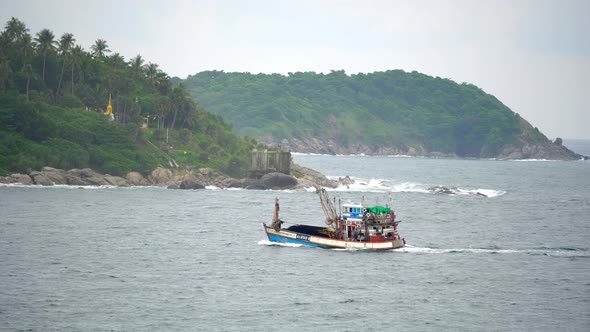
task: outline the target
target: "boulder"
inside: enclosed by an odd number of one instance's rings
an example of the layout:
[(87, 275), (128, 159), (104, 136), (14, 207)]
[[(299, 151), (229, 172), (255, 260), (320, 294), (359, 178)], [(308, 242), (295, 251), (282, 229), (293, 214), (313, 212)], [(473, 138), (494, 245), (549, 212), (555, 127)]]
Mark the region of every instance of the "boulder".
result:
[(116, 176), (112, 176), (108, 174), (104, 176), (104, 180), (110, 184), (110, 185), (117, 186), (128, 186), (126, 179)]
[(62, 185), (67, 184), (66, 173), (64, 170), (52, 168), (50, 167), (43, 167), (41, 173), (54, 184)]
[(277, 188), (281, 189), (294, 187), (298, 184), (297, 179), (289, 175), (283, 173), (277, 172), (273, 172), (264, 175), (261, 179), (261, 183), (267, 188)]
[(101, 176), (97, 174), (97, 176), (85, 178), (84, 180), (87, 184), (88, 185), (101, 186), (105, 186), (110, 185), (112, 184), (107, 181), (106, 181), (104, 176)]
[(199, 183), (197, 179), (195, 178), (186, 178), (180, 182), (179, 189), (204, 189), (205, 187), (203, 184)]
[(171, 183), (173, 180), (173, 176), (171, 171), (167, 169), (162, 167), (158, 167), (153, 171), (149, 177), (149, 180), (154, 184), (159, 185)]
[(430, 187), (428, 190), (437, 194), (447, 194), (451, 195), (456, 194), (456, 188), (452, 188), (441, 186), (433, 186), (435, 187)]
[(73, 175), (66, 171), (65, 178), (68, 185), (77, 186), (83, 186), (88, 185), (88, 183), (78, 176)]
[(50, 180), (50, 179), (46, 177), (44, 173), (36, 171), (31, 171), (30, 176), (35, 184), (45, 186), (50, 186), (55, 184)]
[(346, 177), (340, 177), (338, 181), (343, 185), (347, 186), (352, 184), (355, 182), (348, 176), (344, 176)]
[(34, 184), (32, 179), (29, 175), (17, 173), (15, 173), (5, 177), (0, 177), (0, 183), (9, 184), (17, 184), (30, 185)]
[(128, 184), (134, 186), (145, 186), (150, 185), (149, 181), (143, 177), (141, 173), (137, 172), (130, 172), (126, 175), (125, 179), (126, 179)]

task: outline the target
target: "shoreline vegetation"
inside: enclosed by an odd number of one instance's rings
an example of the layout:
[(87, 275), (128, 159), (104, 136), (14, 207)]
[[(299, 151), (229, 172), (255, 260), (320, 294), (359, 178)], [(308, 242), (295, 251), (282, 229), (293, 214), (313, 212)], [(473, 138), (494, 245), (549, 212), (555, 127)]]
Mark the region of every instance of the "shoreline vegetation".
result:
[[(247, 179), (252, 151), (278, 147), (292, 152), (338, 154), (399, 155), (438, 157), (493, 157), (501, 159), (556, 159), (571, 160), (584, 158), (562, 146), (561, 139), (551, 142), (541, 133), (490, 95), (474, 86), (402, 71), (347, 76), (342, 70), (330, 74), (300, 73), (279, 75), (203, 72), (184, 80), (169, 77), (157, 64), (145, 61), (140, 54), (128, 60), (110, 50), (106, 41), (98, 38), (88, 51), (78, 44), (73, 34), (65, 32), (59, 39), (48, 28), (31, 35), (25, 23), (13, 17), (0, 33), (0, 175), (2, 183), (96, 185), (164, 185), (173, 188), (215, 185), (219, 187), (271, 188), (283, 186), (300, 189), (306, 185), (337, 186), (315, 171), (296, 166), (292, 177), (280, 179), (278, 175), (270, 182)], [(430, 84), (436, 88), (437, 101), (425, 100)], [(447, 107), (450, 102), (459, 103), (452, 111)], [(221, 105), (214, 95), (226, 101)], [(228, 113), (220, 112), (220, 107), (225, 107)]]
[[(252, 138), (238, 136), (220, 116), (205, 111), (188, 93), (183, 84), (178, 84), (154, 63), (147, 62), (140, 54), (126, 61), (119, 53), (111, 52), (106, 41), (98, 38), (88, 51), (76, 43), (74, 35), (68, 32), (57, 38), (49, 28), (31, 35), (25, 23), (13, 17), (0, 32), (0, 177), (15, 173), (27, 174), (47, 166), (59, 169), (91, 169), (97, 172), (123, 177), (131, 171), (139, 172), (146, 178), (157, 167), (169, 167), (174, 170), (189, 168), (208, 168), (239, 178), (248, 172), (251, 152), (254, 148), (262, 149), (267, 148)], [(112, 114), (106, 110), (112, 101)]]

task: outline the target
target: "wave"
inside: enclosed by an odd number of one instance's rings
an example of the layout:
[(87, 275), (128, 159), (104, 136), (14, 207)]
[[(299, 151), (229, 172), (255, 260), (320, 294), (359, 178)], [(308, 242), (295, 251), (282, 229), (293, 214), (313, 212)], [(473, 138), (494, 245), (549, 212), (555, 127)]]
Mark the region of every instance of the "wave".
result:
[(587, 249), (581, 248), (544, 248), (522, 249), (507, 249), (473, 248), (440, 248), (418, 247), (410, 245), (406, 245), (405, 247), (391, 250), (395, 252), (421, 254), (450, 254), (454, 253), (473, 254), (516, 254), (539, 255), (558, 257), (590, 257), (590, 254)]
[[(394, 183), (385, 179), (367, 179), (354, 177), (350, 177), (353, 183), (346, 185), (342, 185), (336, 188), (327, 188), (328, 191), (345, 192), (373, 192), (377, 193), (396, 192), (432, 193), (437, 194), (460, 195), (471, 195), (491, 198), (504, 195), (507, 191), (481, 188), (473, 189), (461, 188), (449, 186), (433, 185), (411, 182)], [(336, 176), (327, 176), (328, 179), (337, 180), (342, 177)], [(306, 191), (315, 191), (311, 188)]]

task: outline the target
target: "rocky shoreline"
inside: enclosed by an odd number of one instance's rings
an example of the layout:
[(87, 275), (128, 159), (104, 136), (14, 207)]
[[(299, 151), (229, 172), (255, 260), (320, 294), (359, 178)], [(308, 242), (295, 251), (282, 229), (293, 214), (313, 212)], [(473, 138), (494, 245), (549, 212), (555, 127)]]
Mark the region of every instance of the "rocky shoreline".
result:
[[(346, 147), (340, 145), (333, 139), (310, 137), (302, 139), (294, 138), (288, 140), (284, 139), (279, 143), (263, 140), (267, 145), (279, 146), (283, 149), (299, 153), (325, 154), (332, 155), (368, 155), (391, 156), (396, 155), (439, 158), (459, 158), (458, 154), (435, 151), (429, 151), (423, 147), (410, 147), (406, 150), (388, 146), (372, 147), (358, 143), (352, 144)], [(503, 160), (535, 159), (540, 160), (544, 159), (549, 160), (588, 160), (590, 157), (581, 155), (570, 150), (561, 144), (561, 139), (554, 142), (549, 141), (524, 144), (520, 147), (509, 145), (505, 147), (495, 156), (488, 156), (483, 151), (480, 158), (492, 158)]]
[(302, 191), (315, 186), (334, 188), (350, 182), (350, 178), (344, 178), (340, 180), (330, 180), (320, 173), (298, 165), (292, 165), (292, 176), (281, 173), (269, 173), (259, 179), (239, 178), (234, 178), (208, 168), (194, 168), (190, 167), (180, 170), (171, 170), (159, 166), (146, 177), (137, 172), (130, 172), (124, 177), (115, 176), (99, 173), (89, 168), (65, 170), (48, 167), (44, 167), (39, 171), (32, 171), (28, 174), (17, 173), (4, 177), (0, 177), (0, 184), (7, 184), (36, 185), (45, 186), (59, 185), (82, 186), (115, 186), (119, 187), (138, 186), (157, 186), (172, 189), (204, 189), (210, 186), (221, 188), (236, 188), (265, 190), (270, 189), (289, 189)]

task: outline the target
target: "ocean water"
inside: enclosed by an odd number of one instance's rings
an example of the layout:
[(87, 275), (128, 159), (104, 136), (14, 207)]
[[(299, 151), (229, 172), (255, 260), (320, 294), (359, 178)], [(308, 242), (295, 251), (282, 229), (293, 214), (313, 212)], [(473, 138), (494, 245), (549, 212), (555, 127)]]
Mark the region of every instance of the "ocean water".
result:
[(590, 156), (590, 140), (584, 139), (563, 139), (563, 145), (567, 147), (571, 150), (579, 154), (586, 156)]
[[(349, 200), (385, 204), (391, 194), (396, 213), (402, 221), (398, 229), (408, 244), (405, 248), (384, 252), (328, 250), (270, 244), (261, 226), (272, 219), (275, 196), (281, 200), (281, 218), (288, 223), (323, 224), (323, 215), (315, 192), (224, 190), (215, 189), (187, 191), (158, 188), (105, 188), (0, 186), (0, 331), (357, 331), (590, 331), (590, 162), (469, 160), (390, 157), (295, 155), (296, 162), (334, 177), (350, 175), (356, 183), (328, 192), (344, 201)], [(436, 194), (430, 188), (437, 186), (450, 187), (455, 194)]]

